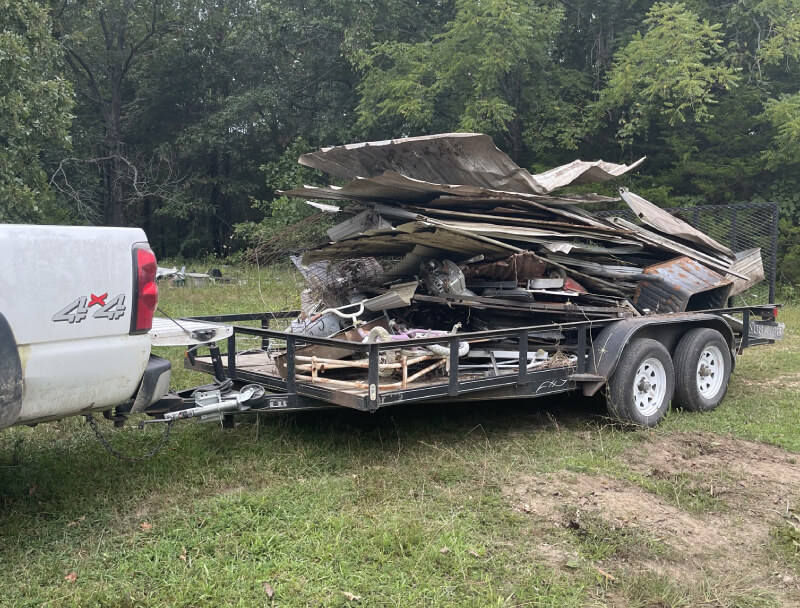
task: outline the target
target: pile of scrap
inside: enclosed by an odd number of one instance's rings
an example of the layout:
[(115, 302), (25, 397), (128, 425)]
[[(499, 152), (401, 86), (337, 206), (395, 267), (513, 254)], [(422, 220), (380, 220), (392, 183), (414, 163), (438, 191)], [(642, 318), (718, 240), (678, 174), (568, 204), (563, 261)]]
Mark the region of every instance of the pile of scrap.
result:
[[(580, 205), (619, 200), (599, 195), (554, 192), (568, 186), (609, 180), (631, 171), (645, 159), (626, 165), (578, 160), (534, 176), (517, 165), (484, 134), (459, 133), (355, 144), (322, 149), (302, 156), (298, 162), (349, 182), (342, 186), (305, 186), (281, 193), (288, 196), (351, 202), (346, 211), (352, 216), (329, 230), (330, 242), (306, 252), (298, 262), (309, 283), (303, 306), (307, 319), (328, 319), (328, 324), (314, 333), (328, 336), (330, 330), (389, 311), (391, 320), (398, 325), (444, 330), (458, 323), (471, 330), (503, 328), (555, 321), (684, 311), (723, 307), (729, 297), (764, 278), (758, 249), (739, 256), (715, 240), (628, 190), (620, 190), (621, 197), (641, 222), (597, 217)], [(310, 202), (324, 211), (339, 212), (337, 205)], [(298, 332), (310, 329), (301, 323)]]

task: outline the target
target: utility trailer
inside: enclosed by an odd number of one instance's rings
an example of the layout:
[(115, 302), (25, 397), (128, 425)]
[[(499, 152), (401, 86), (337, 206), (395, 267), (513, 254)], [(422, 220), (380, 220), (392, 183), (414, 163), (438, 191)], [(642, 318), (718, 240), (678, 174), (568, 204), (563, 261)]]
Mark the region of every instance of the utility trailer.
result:
[[(302, 155), (298, 162), (348, 182), (340, 187), (305, 186), (280, 193), (290, 197), (336, 201), (337, 205), (309, 202), (318, 209), (349, 217), (326, 231), (330, 240), (290, 258), (308, 283), (300, 296), (301, 311), (204, 317), (197, 320), (231, 325), (228, 343), (189, 350), (185, 366), (215, 375), (217, 386), (173, 397), (174, 404), (161, 403), (164, 421), (196, 416), (224, 421), (239, 411), (286, 411), (338, 406), (372, 413), (383, 407), (416, 401), (456, 401), (535, 397), (578, 390), (589, 397), (604, 387), (611, 416), (636, 425), (653, 426), (661, 420), (671, 403), (689, 410), (711, 410), (723, 400), (737, 354), (747, 347), (783, 337), (775, 305), (732, 308), (725, 305), (766, 277), (759, 247), (736, 252), (680, 217), (681, 209), (664, 210), (623, 187), (619, 192), (628, 209), (601, 216), (579, 205), (615, 201), (595, 194), (566, 194), (559, 191), (571, 185), (607, 181), (631, 171), (643, 161), (627, 165), (579, 160), (535, 175), (518, 166), (485, 135), (459, 133), (350, 144)], [(745, 213), (731, 216), (731, 247), (743, 245), (737, 235)], [(727, 231), (715, 206), (715, 234)]]
[(372, 413), (383, 407), (422, 401), (440, 402), (539, 397), (578, 390), (590, 397), (605, 387), (609, 415), (626, 423), (650, 427), (659, 423), (671, 404), (692, 411), (711, 411), (723, 401), (738, 353), (749, 347), (772, 343), (783, 338), (784, 324), (777, 321), (779, 305), (771, 304), (689, 312), (574, 321), (410, 339), (363, 342), (301, 335), (272, 328), (276, 321), (284, 324), (301, 314), (297, 311), (194, 317), (194, 321), (228, 324), (232, 328), (226, 342), (190, 348), (185, 359), (186, 368), (214, 375), (215, 383), (200, 391), (185, 391), (163, 400), (146, 411), (166, 422), (192, 417), (232, 424), (234, 414), (246, 412), (284, 412), (341, 407)]

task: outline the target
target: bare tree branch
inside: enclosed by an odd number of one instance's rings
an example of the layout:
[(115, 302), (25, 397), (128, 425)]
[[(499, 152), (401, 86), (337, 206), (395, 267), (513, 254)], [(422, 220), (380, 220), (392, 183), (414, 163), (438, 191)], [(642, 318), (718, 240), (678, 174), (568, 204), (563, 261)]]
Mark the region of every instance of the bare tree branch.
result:
[[(102, 104), (102, 95), (94, 75), (92, 71), (88, 65), (79, 54), (69, 47), (65, 46), (68, 54), (64, 56), (67, 62), (76, 75), (83, 75), (96, 98), (86, 97), (98, 104)], [(81, 68), (74, 64), (76, 60)]]
[(124, 65), (121, 73), (121, 77), (124, 77), (127, 73), (136, 54), (150, 39), (155, 34), (158, 8), (158, 0), (153, 0), (153, 10), (150, 24), (145, 35), (139, 42), (132, 46)]
[(106, 24), (105, 13), (105, 9), (101, 8), (98, 12), (99, 21), (103, 32), (104, 39), (106, 50), (109, 51), (113, 48), (113, 39), (109, 30)]
[(96, 178), (89, 175), (87, 171), (103, 173), (107, 171), (109, 163), (116, 161), (122, 165), (125, 169), (116, 171), (110, 176), (114, 185), (121, 185), (127, 194), (123, 201), (125, 207), (130, 207), (145, 198), (155, 198), (167, 202), (176, 202), (180, 197), (178, 186), (185, 179), (177, 173), (174, 162), (168, 154), (156, 152), (146, 159), (142, 159), (114, 154), (89, 158), (66, 157), (61, 160), (50, 178), (49, 185), (69, 200), (80, 215), (92, 223), (102, 222), (105, 203), (102, 196), (89, 187), (81, 187), (78, 182), (96, 183)]

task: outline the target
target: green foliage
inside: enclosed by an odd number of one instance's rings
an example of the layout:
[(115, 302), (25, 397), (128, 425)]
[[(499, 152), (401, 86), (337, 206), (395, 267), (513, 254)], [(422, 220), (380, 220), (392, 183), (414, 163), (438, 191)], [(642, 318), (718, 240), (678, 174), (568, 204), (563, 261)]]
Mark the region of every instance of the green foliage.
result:
[[(335, 222), (330, 214), (322, 215), (319, 210), (298, 199), (284, 196), (278, 196), (265, 200), (255, 200), (252, 206), (264, 214), (264, 219), (259, 222), (241, 222), (234, 227), (236, 236), (258, 247), (268, 243), (267, 250), (298, 249), (325, 239), (325, 230)], [(300, 137), (292, 143), (278, 159), (261, 167), (269, 192), (288, 189), (319, 179), (320, 173), (296, 162), (300, 155), (313, 149)]]
[(781, 281), (796, 285), (800, 284), (800, 225), (788, 219), (781, 219), (779, 226), (779, 240), (778, 267)]
[(670, 126), (684, 122), (690, 117), (699, 122), (712, 119), (710, 106), (716, 103), (715, 90), (728, 90), (737, 84), (736, 69), (725, 64), (721, 24), (711, 24), (681, 4), (655, 3), (643, 23), (647, 28), (645, 34), (637, 33), (629, 43), (616, 54), (613, 68), (609, 73), (606, 86), (601, 92), (598, 107), (603, 110), (622, 109), (618, 137), (628, 142), (635, 136), (646, 135), (652, 119), (659, 114), (665, 116)]
[(50, 19), (46, 9), (33, 0), (0, 0), (0, 201), (0, 222), (29, 222), (41, 218), (44, 207), (50, 202), (51, 194), (48, 188), (48, 177), (41, 161), (43, 154), (50, 149), (67, 150), (70, 144), (69, 129), (73, 104), (72, 87), (61, 75), (59, 45), (52, 37)]
[(503, 0), (458, 0), (455, 5), (455, 13), (440, 33), (427, 40), (415, 43), (390, 41), (376, 45), (360, 66), (365, 72), (359, 86), (360, 98), (357, 126), (368, 132), (386, 129), (401, 133), (455, 130), (483, 132), (501, 137), (514, 129), (514, 123), (525, 124), (532, 119), (528, 114), (531, 98), (544, 88), (543, 82), (549, 70), (559, 70), (551, 55), (553, 39), (563, 18), (561, 6)]
[(273, 193), (278, 190), (286, 190), (321, 179), (325, 179), (325, 174), (300, 164), (298, 160), (301, 155), (316, 150), (304, 138), (300, 137), (290, 143), (277, 159), (264, 165), (260, 169), (264, 177), (268, 190)]
[(792, 164), (800, 170), (800, 91), (791, 95), (785, 94), (776, 99), (769, 99), (766, 104), (764, 114), (775, 130), (773, 141), (774, 147), (768, 149), (763, 153), (768, 168), (774, 169), (782, 163)]
[[(236, 225), (258, 225), (270, 205), (251, 205), (251, 200), (270, 201), (274, 188), (298, 185), (287, 183), (297, 156), (280, 165), (288, 171), (281, 185), (265, 183), (262, 168), (276, 162), (294, 139), (307, 138), (309, 148), (346, 139), (355, 102), (351, 69), (339, 52), (345, 21), (333, 17), (339, 2), (318, 1), (311, 4), (292, 0), (256, 4), (243, 0), (229, 3), (206, 2), (199, 5), (174, 5), (176, 27), (138, 75), (143, 85), (139, 133), (156, 139), (144, 139), (143, 144), (169, 150), (181, 177), (169, 196), (157, 201), (153, 224), (166, 221), (184, 225), (179, 219), (190, 215), (192, 235), (206, 243), (206, 250), (224, 253)], [(168, 238), (159, 243), (170, 254), (175, 243)]]
[(800, 61), (800, 7), (796, 0), (763, 0), (753, 6), (753, 12), (765, 25), (764, 30), (766, 34), (763, 41), (759, 40), (755, 54), (757, 59), (769, 65), (776, 65)]
[[(660, 204), (710, 204), (757, 200), (779, 200), (784, 217), (799, 220), (793, 176), (800, 173), (800, 88), (798, 84), (800, 0), (760, 0), (736, 3), (571, 0), (440, 0), (432, 3), (403, 0), (293, 0), (180, 3), (149, 0), (69, 0), (53, 13), (77, 98), (72, 135), (75, 156), (85, 160), (121, 156), (139, 171), (135, 189), (126, 163), (104, 160), (67, 166), (64, 175), (78, 196), (38, 197), (24, 188), (41, 190), (47, 178), (63, 157), (63, 122), (48, 121), (27, 135), (34, 144), (28, 157), (14, 152), (21, 139), (2, 141), (0, 172), (15, 189), (0, 213), (29, 213), (35, 203), (53, 221), (69, 221), (80, 215), (99, 222), (113, 220), (105, 210), (111, 201), (124, 211), (119, 222), (142, 225), (159, 255), (224, 253), (244, 242), (233, 234), (278, 234), (315, 211), (303, 204), (273, 199), (273, 191), (328, 179), (297, 172), (293, 142), (304, 141), (308, 149), (360, 140), (468, 130), (485, 132), (520, 164), (538, 172), (575, 159), (623, 161), (649, 156), (640, 174), (598, 189), (611, 195), (616, 185), (627, 185)], [(0, 133), (23, 122), (15, 99), (27, 89), (5, 76), (0, 85), (8, 87)], [(34, 12), (22, 20), (37, 33), (34, 3), (7, 1), (0, 21), (11, 19), (20, 6)], [(43, 52), (29, 55), (39, 65), (58, 58)], [(28, 96), (44, 104), (48, 95)], [(0, 69), (11, 65), (4, 54)]]

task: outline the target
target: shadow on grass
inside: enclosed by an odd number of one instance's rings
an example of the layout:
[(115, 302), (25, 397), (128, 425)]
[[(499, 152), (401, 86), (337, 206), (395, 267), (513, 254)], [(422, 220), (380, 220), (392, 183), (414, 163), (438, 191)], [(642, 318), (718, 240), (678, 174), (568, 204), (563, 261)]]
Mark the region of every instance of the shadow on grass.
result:
[[(15, 437), (0, 443), (0, 512), (26, 504), (35, 511), (72, 505), (100, 507), (119, 501), (133, 500), (159, 488), (202, 486), (214, 477), (219, 484), (226, 474), (231, 474), (230, 484), (248, 481), (242, 478), (242, 468), (258, 463), (276, 473), (290, 475), (303, 468), (332, 469), (363, 466), (397, 457), (399, 441), (404, 446), (426, 444), (454, 447), (464, 441), (505, 437), (510, 433), (526, 434), (560, 430), (578, 430), (606, 422), (603, 398), (586, 399), (570, 394), (537, 399), (441, 404), (419, 403), (389, 407), (374, 414), (338, 409), (283, 415), (245, 415), (235, 429), (222, 429), (213, 424), (183, 423), (175, 426), (165, 448), (152, 459), (133, 464), (117, 460), (105, 451), (88, 427), (77, 420), (61, 423), (55, 431), (44, 426), (33, 429), (14, 429)], [(150, 424), (144, 432), (130, 426), (116, 432), (106, 422), (100, 425), (116, 448), (132, 455), (147, 453), (158, 440), (162, 427)]]
[[(460, 437), (480, 426), (484, 432), (506, 432), (512, 430), (537, 429), (561, 425), (568, 428), (577, 428), (606, 415), (603, 397), (583, 398), (578, 393), (554, 395), (537, 399), (512, 399), (455, 403), (408, 403), (384, 408), (373, 414), (352, 410), (342, 409), (300, 413), (294, 416), (292, 422), (297, 429), (310, 433), (320, 432), (345, 433), (354, 430), (400, 429), (408, 433), (427, 435), (432, 433)], [(269, 419), (263, 418), (263, 424), (269, 424)]]

